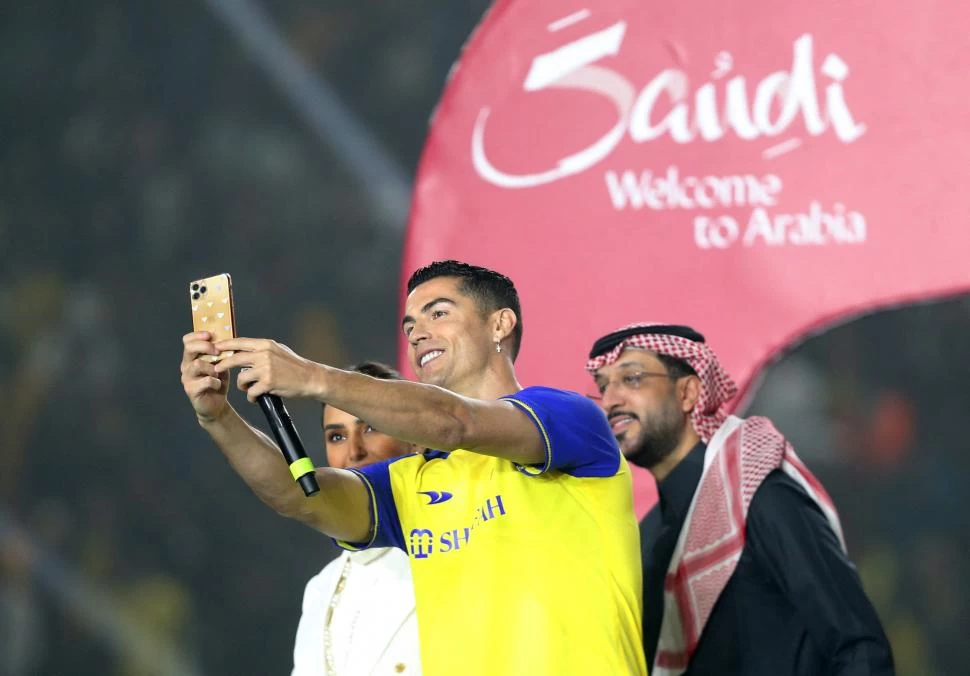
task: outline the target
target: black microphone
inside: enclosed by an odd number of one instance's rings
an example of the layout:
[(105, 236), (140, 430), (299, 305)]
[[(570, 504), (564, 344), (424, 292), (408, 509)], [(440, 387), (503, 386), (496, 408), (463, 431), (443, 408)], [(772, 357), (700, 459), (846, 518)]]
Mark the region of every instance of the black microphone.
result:
[(288, 464), (292, 476), (301, 486), (306, 496), (310, 496), (320, 491), (315, 476), (315, 469), (311, 459), (307, 457), (302, 442), (280, 397), (268, 394), (258, 396), (258, 402), (266, 417), (274, 437)]

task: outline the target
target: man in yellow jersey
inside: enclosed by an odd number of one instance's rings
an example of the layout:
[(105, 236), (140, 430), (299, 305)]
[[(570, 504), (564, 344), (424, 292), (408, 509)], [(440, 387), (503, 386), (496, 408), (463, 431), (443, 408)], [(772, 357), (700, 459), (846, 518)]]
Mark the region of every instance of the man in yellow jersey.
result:
[[(200, 423), (258, 496), (282, 514), (299, 519), (351, 549), (394, 545), (409, 553), (414, 580), (424, 673), (433, 676), (647, 674), (641, 644), (641, 582), (638, 529), (633, 511), (630, 474), (601, 411), (585, 397), (558, 389), (519, 386), (513, 366), (523, 333), (517, 292), (509, 278), (487, 269), (444, 260), (416, 271), (409, 281), (403, 328), (408, 338), (408, 358), (422, 383), (383, 381), (308, 361), (273, 341), (241, 338), (214, 344), (204, 332), (186, 335), (181, 378)], [(362, 418), (384, 433), (436, 451), (387, 461), (356, 470), (317, 469), (320, 493), (308, 499), (294, 483), (273, 442), (243, 421), (225, 400), (228, 370), (245, 367), (236, 380), (251, 401), (266, 392), (285, 397), (311, 397)], [(237, 351), (214, 366), (199, 357), (222, 350)]]

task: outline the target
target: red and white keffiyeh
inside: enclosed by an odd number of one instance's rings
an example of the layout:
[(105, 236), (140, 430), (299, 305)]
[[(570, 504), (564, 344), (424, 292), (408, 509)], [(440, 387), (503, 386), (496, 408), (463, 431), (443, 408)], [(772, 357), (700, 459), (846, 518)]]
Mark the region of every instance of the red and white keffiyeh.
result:
[(635, 328), (643, 328), (645, 333), (628, 336), (608, 352), (590, 359), (585, 368), (593, 375), (600, 367), (614, 363), (625, 349), (634, 348), (652, 351), (681, 359), (689, 363), (702, 381), (701, 395), (692, 413), (692, 421), (696, 432), (707, 443), (727, 417), (729, 410), (727, 404), (737, 395), (737, 387), (729, 375), (724, 371), (712, 350), (706, 344), (669, 334), (650, 333), (650, 326), (664, 326), (660, 324), (634, 324), (617, 331), (625, 331)]
[(644, 332), (626, 338), (608, 352), (590, 359), (585, 366), (591, 373), (614, 362), (625, 349), (643, 349), (686, 360), (701, 379), (701, 394), (692, 414), (694, 429), (707, 444), (704, 469), (669, 565), (665, 582), (663, 615), (654, 665), (650, 672), (654, 676), (676, 676), (684, 672), (697, 646), (712, 609), (736, 567), (744, 547), (748, 509), (755, 492), (767, 475), (775, 469), (781, 469), (794, 479), (818, 505), (827, 518), (844, 549), (844, 539), (835, 506), (826, 491), (795, 454), (794, 449), (768, 419), (761, 417), (743, 419), (730, 415), (729, 401), (738, 393), (736, 386), (707, 345), (678, 336), (650, 333), (651, 324), (638, 324), (621, 330), (643, 327)]

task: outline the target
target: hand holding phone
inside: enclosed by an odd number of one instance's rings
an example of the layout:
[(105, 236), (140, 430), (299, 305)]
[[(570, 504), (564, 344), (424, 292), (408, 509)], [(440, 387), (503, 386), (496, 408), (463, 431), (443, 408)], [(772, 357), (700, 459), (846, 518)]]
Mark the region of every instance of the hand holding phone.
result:
[[(224, 273), (191, 282), (189, 288), (194, 332), (209, 332), (211, 344), (237, 337), (230, 275)], [(275, 395), (264, 394), (257, 398), (275, 439), (295, 481), (299, 483), (305, 494), (311, 496), (319, 491), (312, 461), (307, 457), (299, 436), (281, 399)], [(225, 351), (217, 355), (201, 354), (198, 359), (213, 363), (231, 355), (233, 351)], [(186, 385), (188, 396), (194, 396)]]
[[(210, 333), (212, 343), (236, 337), (236, 327), (231, 278), (229, 274), (224, 273), (189, 283), (189, 293), (191, 305), (194, 331)], [(218, 355), (203, 355), (202, 359), (213, 363), (233, 353), (225, 352)]]
[(226, 400), (229, 378), (228, 374), (220, 375), (214, 371), (212, 364), (227, 355), (211, 354), (215, 340), (234, 337), (236, 329), (233, 306), (231, 280), (228, 273), (192, 281), (188, 288), (194, 332), (203, 331), (211, 335), (205, 340), (191, 334), (183, 336), (184, 348), (181, 367), (183, 388), (200, 420), (214, 419), (228, 405)]

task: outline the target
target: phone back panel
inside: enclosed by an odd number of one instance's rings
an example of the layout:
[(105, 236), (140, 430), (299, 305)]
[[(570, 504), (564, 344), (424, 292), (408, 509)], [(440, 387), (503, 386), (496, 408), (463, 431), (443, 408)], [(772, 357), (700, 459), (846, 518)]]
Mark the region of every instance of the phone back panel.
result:
[[(230, 275), (224, 273), (191, 282), (189, 288), (194, 331), (205, 331), (211, 333), (213, 342), (236, 337), (236, 327)], [(217, 356), (206, 356), (206, 360), (214, 362), (233, 353), (224, 352)]]

